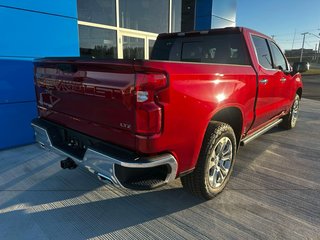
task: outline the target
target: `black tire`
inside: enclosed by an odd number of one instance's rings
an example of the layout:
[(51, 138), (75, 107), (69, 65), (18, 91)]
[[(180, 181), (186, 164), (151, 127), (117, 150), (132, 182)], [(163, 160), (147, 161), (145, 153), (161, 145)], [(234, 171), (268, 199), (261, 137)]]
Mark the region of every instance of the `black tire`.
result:
[(281, 127), (288, 130), (294, 128), (296, 125), (298, 117), (299, 110), (300, 104), (300, 98), (298, 94), (297, 95), (296, 93), (295, 98), (288, 114), (283, 117), (283, 121), (280, 124)]
[[(232, 172), (235, 161), (236, 149), (236, 138), (233, 130), (230, 125), (220, 122), (211, 122), (208, 127), (202, 145), (197, 164), (194, 171), (185, 176), (181, 177), (181, 180), (183, 187), (194, 195), (208, 200), (213, 198), (223, 190), (227, 183)], [(227, 158), (225, 152), (226, 148), (230, 161), (222, 160)], [(221, 152), (217, 152), (219, 145)], [(228, 172), (225, 171), (228, 163)], [(224, 180), (222, 177), (225, 173)], [(218, 181), (220, 176), (220, 182)]]

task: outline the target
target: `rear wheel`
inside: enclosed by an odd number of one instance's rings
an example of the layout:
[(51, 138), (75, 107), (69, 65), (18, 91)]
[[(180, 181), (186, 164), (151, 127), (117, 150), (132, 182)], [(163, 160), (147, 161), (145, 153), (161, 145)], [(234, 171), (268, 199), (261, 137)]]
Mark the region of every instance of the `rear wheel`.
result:
[(285, 116), (284, 116), (283, 120), (280, 125), (282, 127), (286, 129), (291, 129), (295, 127), (297, 122), (299, 112), (300, 104), (300, 98), (298, 94), (296, 94), (294, 101), (289, 113)]
[(235, 162), (236, 146), (236, 140), (234, 132), (230, 125), (220, 122), (211, 122), (206, 132), (196, 167), (193, 172), (185, 176), (181, 177), (181, 181), (184, 188), (195, 195), (206, 199), (210, 199), (214, 197), (222, 191), (226, 185), (229, 179)]

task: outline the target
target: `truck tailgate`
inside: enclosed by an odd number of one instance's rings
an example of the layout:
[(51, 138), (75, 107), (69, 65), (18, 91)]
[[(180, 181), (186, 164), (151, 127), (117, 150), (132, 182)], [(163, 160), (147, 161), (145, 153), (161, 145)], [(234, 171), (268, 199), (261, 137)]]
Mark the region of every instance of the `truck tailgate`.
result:
[(135, 147), (133, 130), (135, 122), (135, 113), (134, 109), (135, 103), (133, 91), (134, 91), (135, 74), (132, 62), (128, 62), (112, 60), (108, 61), (97, 61), (83, 60), (75, 58), (73, 59), (60, 60), (48, 59), (38, 60), (35, 64), (35, 82), (40, 116), (69, 128), (77, 130), (89, 135), (134, 149)]

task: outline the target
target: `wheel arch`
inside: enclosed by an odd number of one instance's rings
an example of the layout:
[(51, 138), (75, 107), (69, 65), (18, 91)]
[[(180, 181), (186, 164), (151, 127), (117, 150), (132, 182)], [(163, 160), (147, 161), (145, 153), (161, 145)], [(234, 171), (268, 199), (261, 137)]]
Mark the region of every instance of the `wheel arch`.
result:
[(298, 93), (300, 100), (302, 97), (302, 89), (303, 88), (299, 87), (296, 92), (297, 95)]
[(227, 107), (225, 108), (224, 108), (215, 113), (213, 117), (212, 116), (211, 121), (217, 121), (229, 124), (232, 128), (235, 134), (237, 142), (238, 147), (239, 145), (242, 133), (243, 123), (243, 115), (241, 110), (237, 107)]

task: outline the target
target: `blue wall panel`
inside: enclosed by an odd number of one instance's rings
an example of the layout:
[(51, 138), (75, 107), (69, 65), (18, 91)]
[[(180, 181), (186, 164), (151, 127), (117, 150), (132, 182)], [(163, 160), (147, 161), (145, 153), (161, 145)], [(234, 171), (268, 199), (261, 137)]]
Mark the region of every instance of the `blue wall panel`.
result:
[(196, 18), (195, 29), (198, 30), (207, 30), (212, 28), (211, 19), (212, 21), (212, 16), (210, 15), (211, 16), (206, 16), (198, 17)]
[(32, 61), (24, 60), (6, 60), (0, 59), (0, 104), (31, 101), (35, 101), (34, 86), (33, 81), (33, 65)]
[(40, 57), (65, 56), (79, 56), (79, 47), (77, 17), (76, 0), (57, 0), (53, 1), (47, 0), (0, 0), (0, 29), (1, 33), (0, 42), (0, 133), (0, 149), (34, 142), (34, 135), (30, 124), (31, 120), (37, 116), (33, 79), (33, 66), (32, 59)]
[(13, 9), (11, 8), (0, 7), (0, 28), (1, 32), (0, 43), (0, 56), (15, 57), (31, 57), (54, 56), (74, 56), (79, 54), (77, 19), (61, 17), (45, 14), (26, 11)]
[(208, 17), (212, 15), (212, 8), (213, 0), (197, 0), (196, 3), (196, 18), (201, 17)]
[(30, 102), (26, 103), (1, 104), (0, 105), (0, 124), (1, 128), (0, 129), (1, 133), (0, 142), (0, 149), (31, 143), (34, 141), (34, 134), (30, 124), (30, 120), (34, 118), (37, 114), (36, 110), (36, 106), (35, 102)]
[(33, 11), (43, 12), (47, 14), (53, 14), (65, 16), (75, 18), (77, 18), (77, 2), (74, 0), (0, 0), (0, 6), (10, 7), (15, 8)]

